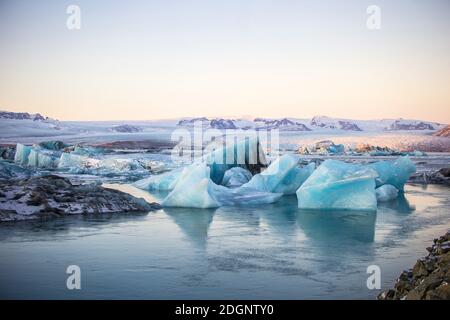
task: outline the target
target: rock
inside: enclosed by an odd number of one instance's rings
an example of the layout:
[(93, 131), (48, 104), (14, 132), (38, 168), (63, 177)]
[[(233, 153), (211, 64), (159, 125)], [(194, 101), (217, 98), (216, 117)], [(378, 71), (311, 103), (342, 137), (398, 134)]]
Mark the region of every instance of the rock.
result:
[(443, 176), (447, 178), (450, 178), (450, 168), (441, 168), (438, 172)]
[(450, 125), (447, 126), (438, 131), (433, 134), (433, 135), (437, 136), (446, 137), (450, 137)]
[(426, 249), (430, 252), (426, 257), (419, 259), (412, 269), (404, 272), (400, 275), (393, 289), (386, 290), (379, 294), (377, 299), (382, 300), (397, 300), (401, 299), (410, 300), (433, 300), (450, 299), (450, 288), (449, 284), (450, 278), (450, 230), (447, 233), (439, 238), (434, 240), (434, 245)]
[(450, 168), (443, 168), (441, 169), (436, 171), (426, 172), (416, 173), (411, 176), (409, 180), (409, 182), (413, 183), (424, 184), (437, 184), (450, 185)]
[(66, 178), (54, 175), (48, 175), (41, 177), (35, 177), (12, 181), (6, 180), (0, 182), (0, 221), (13, 221), (35, 219), (42, 217), (49, 217), (79, 214), (126, 213), (135, 212), (146, 212), (160, 208), (159, 204), (155, 203), (148, 203), (142, 199), (136, 198), (126, 193), (120, 191), (104, 188), (97, 184), (73, 184)]

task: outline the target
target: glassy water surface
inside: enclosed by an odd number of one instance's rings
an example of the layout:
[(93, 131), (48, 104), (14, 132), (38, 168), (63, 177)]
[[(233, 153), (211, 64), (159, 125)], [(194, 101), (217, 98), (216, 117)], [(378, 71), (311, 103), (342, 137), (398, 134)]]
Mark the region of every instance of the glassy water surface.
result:
[[(450, 224), (450, 194), (448, 188), (437, 186), (414, 186), (408, 185), (404, 196), (393, 202), (380, 205), (377, 213), (355, 212), (310, 212), (298, 210), (296, 196), (285, 197), (277, 203), (260, 207), (225, 207), (209, 210), (201, 209), (169, 208), (146, 214), (62, 218), (53, 220), (2, 224), (0, 228), (0, 298), (103, 299), (328, 299), (334, 298), (353, 299), (373, 299), (381, 291), (368, 289), (366, 285), (368, 265), (378, 265), (381, 269), (382, 289), (391, 287), (402, 270), (411, 267), (416, 259), (426, 254), (425, 248), (430, 245), (432, 240), (448, 229)], [(67, 290), (65, 269), (70, 265), (78, 265), (81, 269), (81, 290)], [(158, 200), (158, 195), (151, 196), (144, 192), (124, 186), (109, 186), (123, 189), (149, 200)]]

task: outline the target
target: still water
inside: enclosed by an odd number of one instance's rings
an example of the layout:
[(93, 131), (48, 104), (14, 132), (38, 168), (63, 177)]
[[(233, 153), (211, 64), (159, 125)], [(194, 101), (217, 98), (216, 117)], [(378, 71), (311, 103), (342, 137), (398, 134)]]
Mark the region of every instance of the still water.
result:
[[(382, 289), (391, 287), (402, 270), (411, 267), (417, 258), (426, 254), (426, 246), (450, 227), (450, 189), (438, 186), (417, 186), (407, 185), (405, 196), (393, 202), (380, 205), (377, 213), (353, 212), (307, 212), (298, 210), (296, 196), (282, 198), (280, 202), (262, 207), (224, 207), (212, 210), (172, 208), (144, 214), (91, 217), (74, 217), (41, 221), (0, 224), (0, 299), (214, 299), (373, 299), (381, 290), (369, 290), (366, 285), (368, 265), (378, 265), (381, 269)], [(77, 264), (81, 269), (81, 290), (67, 290), (66, 285), (66, 267)], [(128, 191), (152, 200), (152, 196), (134, 189)], [(109, 186), (123, 189), (128, 187)]]

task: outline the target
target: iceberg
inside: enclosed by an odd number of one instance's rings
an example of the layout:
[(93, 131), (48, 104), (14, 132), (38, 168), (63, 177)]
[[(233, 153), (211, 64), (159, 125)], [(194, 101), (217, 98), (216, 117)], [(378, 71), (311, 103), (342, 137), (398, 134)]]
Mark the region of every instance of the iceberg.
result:
[(14, 159), (15, 162), (25, 166), (45, 168), (51, 168), (56, 167), (58, 160), (56, 153), (36, 146), (32, 147), (23, 145), (18, 143), (16, 147), (16, 151)]
[(264, 192), (270, 192), (286, 194), (294, 194), (297, 190), (307, 179), (315, 169), (315, 164), (311, 163), (301, 169), (298, 164), (300, 159), (298, 155), (285, 154), (276, 160), (263, 172), (254, 176), (250, 181), (242, 186), (242, 189), (249, 189)]
[(244, 168), (240, 167), (233, 167), (225, 172), (223, 179), (221, 184), (226, 187), (233, 188), (239, 187), (248, 182), (252, 179), (252, 175), (251, 172)]
[(398, 189), (391, 185), (387, 184), (376, 189), (376, 195), (377, 201), (382, 202), (384, 202), (392, 200), (397, 198), (398, 194)]
[(298, 203), (298, 207), (302, 209), (323, 210), (353, 210), (376, 211), (377, 207), (377, 201), (375, 191), (375, 178), (377, 174), (374, 170), (360, 165), (351, 164), (335, 160), (326, 160), (318, 167), (300, 187), (296, 192)]
[(173, 189), (162, 202), (162, 205), (166, 207), (180, 207), (203, 208), (213, 208), (223, 206), (256, 205), (272, 203), (278, 200), (283, 195), (279, 193), (272, 193), (253, 191), (248, 191), (240, 190), (240, 188), (232, 189), (216, 184), (211, 180), (211, 168), (203, 162), (201, 163), (195, 163), (184, 168), (179, 176)]
[(408, 156), (404, 156), (392, 161), (381, 161), (373, 163), (368, 165), (368, 167), (374, 169), (378, 173), (378, 177), (376, 179), (376, 186), (379, 187), (383, 185), (388, 184), (392, 185), (400, 191), (404, 191), (404, 185), (412, 174), (416, 172), (416, 167), (413, 163)]
[(14, 162), (24, 165), (27, 165), (28, 163), (28, 158), (32, 148), (19, 143), (16, 145), (16, 151), (14, 159)]
[(28, 162), (27, 165), (29, 166), (43, 168), (53, 168), (57, 166), (58, 160), (56, 157), (49, 153), (45, 153), (44, 150), (36, 149), (32, 149), (29, 154), (28, 158)]

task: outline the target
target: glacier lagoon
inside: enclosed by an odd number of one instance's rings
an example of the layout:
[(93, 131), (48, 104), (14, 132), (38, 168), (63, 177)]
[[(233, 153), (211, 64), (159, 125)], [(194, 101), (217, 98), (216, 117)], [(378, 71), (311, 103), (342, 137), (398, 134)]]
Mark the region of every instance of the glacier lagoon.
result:
[[(296, 196), (285, 196), (276, 203), (255, 207), (223, 207), (211, 209), (166, 208), (149, 214), (62, 218), (49, 221), (34, 221), (3, 224), (0, 233), (0, 298), (75, 299), (135, 299), (139, 298), (160, 299), (259, 299), (329, 299), (333, 298), (354, 299), (373, 299), (381, 291), (366, 289), (367, 266), (375, 264), (381, 267), (381, 289), (390, 288), (402, 270), (410, 267), (419, 257), (424, 255), (433, 238), (447, 230), (450, 222), (450, 195), (447, 187), (431, 185), (417, 186), (406, 184), (404, 195), (394, 201), (379, 203), (377, 212), (342, 211), (310, 212), (298, 208)], [(66, 290), (66, 267), (72, 263), (81, 267), (81, 290)], [(127, 185), (105, 185), (126, 191), (151, 201), (161, 199), (165, 194), (149, 193)]]

